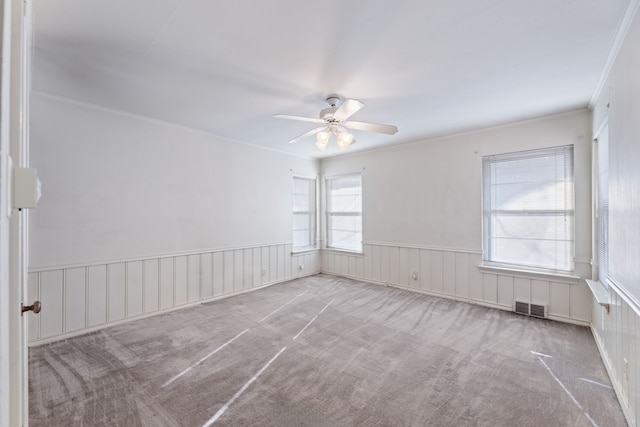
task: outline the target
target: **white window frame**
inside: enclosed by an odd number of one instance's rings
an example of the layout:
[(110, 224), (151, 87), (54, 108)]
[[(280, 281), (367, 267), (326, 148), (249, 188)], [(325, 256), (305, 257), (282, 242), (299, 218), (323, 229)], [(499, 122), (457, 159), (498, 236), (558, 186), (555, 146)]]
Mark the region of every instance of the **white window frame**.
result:
[[(329, 249), (363, 254), (362, 233), (362, 201), (363, 189), (362, 173), (357, 173), (352, 173), (325, 177), (325, 195), (326, 217), (326, 234), (327, 242), (326, 247)], [(355, 206), (350, 210), (334, 210), (332, 206), (333, 205), (331, 191), (332, 193), (332, 183), (342, 179), (350, 179), (356, 176), (360, 179), (359, 195), (359, 206)], [(334, 231), (352, 231), (350, 230), (338, 230), (333, 227), (334, 221), (334, 217), (355, 217), (358, 223), (361, 238), (358, 245), (342, 245), (334, 240)], [(357, 232), (357, 226), (353, 229)]]
[(609, 264), (609, 234), (608, 230), (609, 220), (609, 193), (608, 189), (609, 173), (608, 174), (609, 138), (608, 123), (605, 122), (594, 141), (593, 148), (594, 182), (594, 195), (593, 199), (594, 205), (594, 258), (595, 272), (594, 276), (603, 286), (608, 288)]
[[(483, 157), (483, 266), (565, 275), (572, 275), (574, 271), (575, 233), (575, 205), (573, 159), (573, 144), (559, 147), (553, 147), (487, 156)], [(526, 178), (514, 177), (514, 182), (500, 182), (496, 183), (492, 176), (493, 167), (502, 162), (516, 162), (541, 157), (553, 156), (564, 162), (564, 195), (567, 206), (562, 208), (552, 209), (548, 207), (538, 209), (532, 208), (510, 208), (506, 206), (492, 206), (492, 190), (497, 191), (499, 185), (527, 185)], [(535, 241), (548, 240), (565, 244), (566, 251), (560, 251), (567, 256), (555, 260), (553, 267), (536, 262), (533, 257), (508, 260), (509, 256), (502, 254), (497, 242), (501, 240), (520, 240), (525, 248), (528, 243), (535, 247)], [(528, 235), (527, 230), (515, 230), (511, 227), (510, 232), (521, 232), (521, 235), (500, 236), (500, 229), (505, 227), (496, 226), (492, 230), (492, 224), (499, 224), (507, 218), (527, 218), (527, 216), (542, 218), (549, 216), (565, 219), (565, 224), (561, 230), (565, 238), (544, 239), (540, 236), (532, 237)], [(551, 227), (557, 234), (559, 229)], [(533, 195), (533, 187), (536, 183), (531, 183)], [(545, 224), (539, 221), (536, 225)]]
[[(317, 233), (317, 179), (303, 176), (293, 176), (292, 181), (292, 252), (296, 253), (306, 251), (317, 249), (316, 239)], [(296, 196), (308, 196), (308, 203), (309, 209), (300, 209), (296, 207), (295, 200)], [(308, 244), (299, 244), (296, 240), (296, 232), (308, 230)], [(296, 229), (297, 225), (296, 216), (305, 216), (309, 217), (308, 228), (304, 228)], [(295, 192), (297, 188), (296, 184), (298, 181), (307, 184), (310, 191), (308, 194)]]

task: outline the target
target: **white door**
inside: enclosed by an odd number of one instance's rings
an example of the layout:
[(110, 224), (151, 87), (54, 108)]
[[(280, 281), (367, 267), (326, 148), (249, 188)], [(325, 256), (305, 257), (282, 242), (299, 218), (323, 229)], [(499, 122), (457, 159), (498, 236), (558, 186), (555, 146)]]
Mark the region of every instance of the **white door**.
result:
[(1, 31), (2, 43), (0, 101), (0, 379), (0, 427), (28, 426), (28, 403), (27, 322), (32, 312), (22, 313), (22, 304), (31, 305), (26, 299), (26, 279), (28, 250), (28, 212), (10, 208), (12, 200), (11, 192), (12, 182), (11, 163), (15, 167), (28, 167), (28, 105), (30, 49), (30, 6), (26, 0), (4, 0), (2, 4), (2, 22)]

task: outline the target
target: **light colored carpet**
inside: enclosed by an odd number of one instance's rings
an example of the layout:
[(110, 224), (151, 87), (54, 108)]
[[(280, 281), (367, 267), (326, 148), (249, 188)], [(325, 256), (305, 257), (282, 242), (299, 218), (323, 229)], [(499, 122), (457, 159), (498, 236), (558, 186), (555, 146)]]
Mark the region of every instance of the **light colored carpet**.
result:
[(105, 329), (94, 333), (30, 349), (30, 426), (191, 426), (216, 425), (237, 426), (626, 426), (624, 418), (588, 328), (520, 316), (516, 314), (325, 275), (317, 275), (237, 296)]

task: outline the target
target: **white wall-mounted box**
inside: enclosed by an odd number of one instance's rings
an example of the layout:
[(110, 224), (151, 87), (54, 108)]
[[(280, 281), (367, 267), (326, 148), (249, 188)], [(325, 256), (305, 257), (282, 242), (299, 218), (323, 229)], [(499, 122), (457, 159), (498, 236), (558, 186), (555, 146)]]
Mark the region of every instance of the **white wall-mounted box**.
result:
[(41, 186), (37, 174), (37, 170), (34, 168), (13, 168), (13, 178), (12, 207), (16, 209), (31, 208), (35, 208), (40, 197), (41, 193)]

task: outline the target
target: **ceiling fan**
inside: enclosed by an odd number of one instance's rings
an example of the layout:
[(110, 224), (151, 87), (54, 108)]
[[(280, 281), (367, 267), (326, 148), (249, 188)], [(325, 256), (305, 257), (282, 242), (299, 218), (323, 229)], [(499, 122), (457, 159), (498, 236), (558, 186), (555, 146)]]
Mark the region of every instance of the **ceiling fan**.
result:
[(352, 99), (346, 99), (338, 106), (341, 99), (336, 95), (329, 95), (326, 100), (330, 106), (320, 111), (319, 118), (304, 117), (281, 114), (274, 115), (275, 118), (287, 119), (317, 123), (323, 125), (303, 134), (289, 141), (289, 143), (295, 143), (309, 136), (316, 134), (316, 145), (324, 152), (331, 136), (335, 134), (339, 150), (345, 150), (350, 144), (355, 143), (353, 134), (349, 133), (346, 129), (351, 129), (392, 135), (399, 131), (397, 127), (392, 125), (369, 123), (366, 122), (347, 120), (365, 105), (358, 100)]

